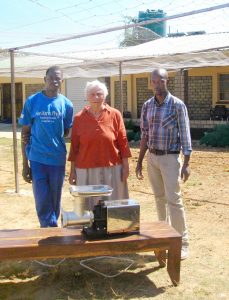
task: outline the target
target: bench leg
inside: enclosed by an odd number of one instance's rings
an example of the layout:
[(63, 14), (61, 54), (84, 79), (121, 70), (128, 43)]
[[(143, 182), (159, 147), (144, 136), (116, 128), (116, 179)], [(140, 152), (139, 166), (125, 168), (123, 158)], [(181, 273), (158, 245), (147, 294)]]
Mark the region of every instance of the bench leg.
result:
[(166, 250), (161, 250), (163, 251), (158, 250), (160, 251), (154, 251), (155, 253), (155, 255), (159, 263), (160, 267), (165, 267), (166, 265)]
[(171, 241), (170, 247), (168, 251), (168, 252), (167, 271), (174, 286), (176, 286), (179, 284), (180, 280), (180, 273), (181, 255), (181, 239), (178, 239), (176, 240)]

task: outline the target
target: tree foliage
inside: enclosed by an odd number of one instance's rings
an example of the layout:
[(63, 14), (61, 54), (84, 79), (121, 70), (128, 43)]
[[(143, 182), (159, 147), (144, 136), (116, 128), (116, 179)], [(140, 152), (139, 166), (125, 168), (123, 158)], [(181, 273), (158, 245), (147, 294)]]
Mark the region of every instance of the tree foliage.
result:
[[(126, 28), (124, 32), (124, 36), (121, 42), (120, 41), (120, 46), (123, 47), (133, 46), (147, 42), (160, 38), (160, 36), (153, 31), (149, 29), (142, 26), (137, 26), (130, 28)], [(135, 18), (130, 17), (126, 17), (126, 24), (137, 24), (138, 20)]]

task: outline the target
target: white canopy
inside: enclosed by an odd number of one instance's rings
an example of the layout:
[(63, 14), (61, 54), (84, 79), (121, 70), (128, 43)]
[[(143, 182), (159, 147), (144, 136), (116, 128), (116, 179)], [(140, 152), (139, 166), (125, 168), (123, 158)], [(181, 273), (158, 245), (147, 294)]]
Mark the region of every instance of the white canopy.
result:
[[(17, 52), (15, 56), (15, 73), (16, 77), (43, 77), (46, 69), (52, 65), (60, 65), (63, 69), (65, 78), (74, 77), (94, 77), (118, 75), (119, 71), (119, 63), (123, 61), (122, 68), (122, 74), (134, 74), (138, 73), (149, 72), (155, 67), (162, 67), (170, 70), (174, 70), (184, 68), (188, 68), (214, 66), (229, 66), (229, 33), (216, 33), (212, 34), (195, 35), (178, 37), (168, 37), (159, 39), (136, 46), (125, 48), (106, 50), (93, 50), (84, 52), (80, 52), (73, 48), (63, 52), (55, 52), (55, 44), (52, 45), (53, 49), (53, 54), (36, 53), (26, 52)], [(5, 52), (0, 53), (0, 76), (10, 76), (10, 64), (9, 55)], [(45, 45), (41, 48), (45, 49)]]

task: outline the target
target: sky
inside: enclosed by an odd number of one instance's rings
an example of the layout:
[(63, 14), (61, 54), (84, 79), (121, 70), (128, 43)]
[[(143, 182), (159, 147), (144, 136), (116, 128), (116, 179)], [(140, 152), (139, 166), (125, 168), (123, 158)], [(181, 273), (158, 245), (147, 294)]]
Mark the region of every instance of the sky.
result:
[[(163, 10), (168, 16), (217, 5), (229, 3), (229, 0), (156, 0), (152, 1), (146, 0), (67, 0), (0, 0), (0, 48), (7, 48), (31, 44), (88, 32), (124, 25), (128, 17), (137, 17), (139, 11), (145, 11), (146, 9)], [(168, 21), (166, 25), (167, 33), (196, 31), (203, 30), (208, 33), (217, 32), (229, 32), (229, 8), (223, 9)], [(104, 49), (117, 47), (122, 39), (124, 31), (120, 31), (83, 38), (67, 42), (54, 44), (57, 52), (65, 52), (73, 45), (76, 51), (100, 48)], [(28, 51), (43, 52), (53, 52), (53, 47), (48, 45), (40, 47), (27, 49)]]

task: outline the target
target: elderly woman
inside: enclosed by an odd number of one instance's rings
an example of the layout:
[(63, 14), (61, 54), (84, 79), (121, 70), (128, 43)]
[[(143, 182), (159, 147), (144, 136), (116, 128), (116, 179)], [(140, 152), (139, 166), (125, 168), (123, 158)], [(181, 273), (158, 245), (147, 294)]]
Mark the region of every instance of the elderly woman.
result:
[(109, 185), (114, 189), (110, 199), (125, 199), (129, 198), (128, 192), (127, 181), (129, 174), (129, 168), (128, 159), (131, 155), (127, 139), (123, 120), (120, 112), (116, 109), (109, 106), (105, 101), (108, 92), (106, 86), (101, 82), (96, 80), (87, 83), (85, 90), (86, 97), (89, 103), (84, 109), (75, 115), (72, 129), (70, 154), (68, 160), (71, 161), (71, 167), (69, 180), (70, 184), (85, 185), (91, 185), (104, 184)]

